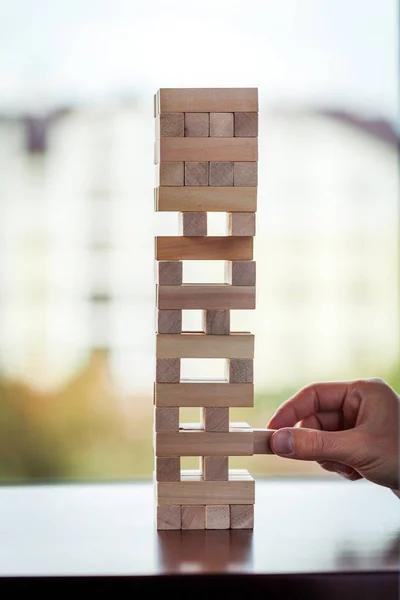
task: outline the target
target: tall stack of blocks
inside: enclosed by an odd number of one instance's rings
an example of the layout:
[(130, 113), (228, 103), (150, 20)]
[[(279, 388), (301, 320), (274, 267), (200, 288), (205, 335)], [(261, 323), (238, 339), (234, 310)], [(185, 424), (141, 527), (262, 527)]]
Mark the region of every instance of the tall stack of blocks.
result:
[[(254, 88), (232, 89), (160, 89), (154, 97), (154, 114), (156, 125), (155, 161), (157, 170), (157, 183), (155, 191), (155, 211), (175, 211), (180, 214), (181, 236), (156, 237), (155, 254), (157, 269), (157, 316), (154, 438), (155, 464), (156, 519), (157, 529), (253, 529), (255, 493), (255, 482), (247, 470), (229, 470), (229, 456), (241, 456), (268, 451), (268, 432), (253, 430), (247, 423), (230, 423), (228, 407), (252, 407), (254, 403), (253, 367), (254, 351), (254, 334), (230, 331), (230, 310), (254, 309), (256, 297), (256, 273), (253, 251), (257, 203), (258, 129), (258, 90)], [(227, 360), (227, 381), (185, 381), (181, 379), (181, 362), (182, 358), (222, 358)], [(226, 281), (219, 284), (187, 284), (183, 282), (183, 263), (187, 260), (226, 260)], [(227, 235), (218, 237), (207, 236), (207, 212), (227, 212)], [(203, 310), (203, 330), (199, 332), (182, 332), (182, 310)], [(181, 424), (179, 418), (179, 407), (200, 407), (202, 418), (198, 424)], [(200, 456), (200, 469), (191, 471), (181, 470), (180, 458), (185, 456)]]

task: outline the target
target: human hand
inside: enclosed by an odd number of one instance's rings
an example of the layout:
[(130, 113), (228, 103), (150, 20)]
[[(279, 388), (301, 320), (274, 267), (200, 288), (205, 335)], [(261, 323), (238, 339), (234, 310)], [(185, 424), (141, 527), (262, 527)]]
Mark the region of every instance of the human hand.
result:
[(271, 436), (271, 446), (274, 453), (287, 458), (316, 461), (327, 471), (336, 472), (350, 480), (365, 478), (375, 483), (399, 491), (399, 425), (400, 397), (390, 386), (380, 379), (370, 379), (345, 382), (327, 382), (310, 385), (302, 389), (278, 408), (268, 425), (269, 429), (279, 429)]

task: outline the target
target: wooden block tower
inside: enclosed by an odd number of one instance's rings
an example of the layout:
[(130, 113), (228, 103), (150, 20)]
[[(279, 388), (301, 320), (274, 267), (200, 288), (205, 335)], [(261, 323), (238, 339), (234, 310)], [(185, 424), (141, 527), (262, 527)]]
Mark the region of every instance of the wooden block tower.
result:
[[(230, 310), (254, 309), (256, 298), (256, 273), (253, 255), (257, 201), (258, 131), (258, 91), (254, 88), (221, 89), (160, 89), (154, 97), (154, 113), (156, 124), (155, 162), (157, 166), (157, 183), (155, 191), (155, 210), (180, 212), (181, 236), (156, 237), (155, 254), (157, 269), (157, 314), (154, 440), (155, 457), (156, 519), (158, 529), (247, 529), (253, 527), (255, 482), (246, 470), (229, 470), (229, 456), (242, 456), (268, 452), (268, 432), (252, 430), (246, 423), (230, 423), (228, 407), (251, 407), (254, 403), (253, 367), (254, 334), (230, 331)], [(181, 362), (182, 358), (222, 358), (227, 360), (227, 381), (185, 381), (181, 379)], [(226, 260), (226, 281), (219, 284), (188, 284), (183, 282), (183, 261), (190, 260)], [(218, 237), (207, 236), (207, 212), (227, 212), (227, 235)], [(203, 310), (203, 332), (182, 332), (182, 310)], [(202, 418), (198, 424), (180, 424), (179, 407), (200, 407)], [(184, 456), (200, 456), (199, 471), (181, 471), (180, 459)]]

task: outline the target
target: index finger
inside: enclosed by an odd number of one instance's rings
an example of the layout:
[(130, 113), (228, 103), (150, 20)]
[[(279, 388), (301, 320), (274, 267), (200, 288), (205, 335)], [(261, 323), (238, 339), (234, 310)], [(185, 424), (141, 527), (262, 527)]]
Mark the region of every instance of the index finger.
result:
[(301, 420), (311, 416), (319, 412), (324, 412), (328, 411), (332, 412), (341, 410), (348, 390), (349, 382), (323, 382), (306, 386), (285, 402), (279, 407), (269, 422), (267, 427), (273, 429), (278, 429), (284, 427), (292, 427)]

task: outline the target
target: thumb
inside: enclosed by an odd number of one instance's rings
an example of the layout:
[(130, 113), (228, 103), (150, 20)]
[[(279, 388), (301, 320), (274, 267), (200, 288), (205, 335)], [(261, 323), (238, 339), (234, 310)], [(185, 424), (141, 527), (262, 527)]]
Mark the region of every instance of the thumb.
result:
[(334, 432), (303, 428), (284, 428), (276, 431), (271, 438), (271, 447), (273, 452), (277, 455), (294, 459), (317, 461), (326, 460), (332, 460), (351, 465), (358, 445), (354, 438), (354, 434), (353, 430), (337, 431)]

